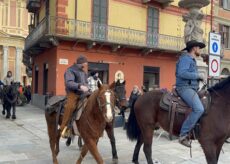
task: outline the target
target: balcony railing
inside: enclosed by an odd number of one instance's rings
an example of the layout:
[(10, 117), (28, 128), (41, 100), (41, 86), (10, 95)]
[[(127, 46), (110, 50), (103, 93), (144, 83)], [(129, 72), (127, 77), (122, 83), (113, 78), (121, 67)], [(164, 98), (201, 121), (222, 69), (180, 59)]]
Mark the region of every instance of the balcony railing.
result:
[(179, 51), (184, 48), (184, 42), (183, 38), (155, 33), (149, 33), (142, 31), (135, 30), (131, 29), (112, 26), (90, 22), (81, 21), (77, 20), (55, 17), (50, 17), (48, 18), (44, 18), (40, 23), (29, 35), (26, 39), (26, 43), (25, 48), (27, 50), (35, 44), (44, 36), (56, 36), (58, 37), (76, 40), (76, 38), (86, 40), (105, 42), (113, 44), (116, 44), (132, 46), (143, 48), (149, 48), (165, 50), (174, 51)]

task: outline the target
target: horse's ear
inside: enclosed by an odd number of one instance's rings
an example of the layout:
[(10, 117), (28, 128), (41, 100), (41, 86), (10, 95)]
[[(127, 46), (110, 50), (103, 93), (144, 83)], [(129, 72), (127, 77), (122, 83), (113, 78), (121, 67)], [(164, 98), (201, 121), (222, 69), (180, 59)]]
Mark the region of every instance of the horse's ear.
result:
[(111, 83), (109, 87), (112, 91), (113, 89), (114, 91), (116, 84), (115, 80), (112, 84)]
[(102, 84), (98, 79), (97, 84), (98, 88), (100, 89), (102, 85)]

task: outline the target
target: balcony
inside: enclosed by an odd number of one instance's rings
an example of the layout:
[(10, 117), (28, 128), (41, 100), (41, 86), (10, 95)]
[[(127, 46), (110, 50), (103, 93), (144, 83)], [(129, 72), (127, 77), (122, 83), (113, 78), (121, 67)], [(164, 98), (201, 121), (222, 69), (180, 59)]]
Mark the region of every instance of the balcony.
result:
[(164, 6), (166, 6), (175, 1), (173, 0), (143, 0), (143, 3), (148, 3), (157, 2), (163, 5)]
[(27, 3), (26, 8), (27, 8), (29, 12), (36, 13), (40, 7), (40, 0), (27, 0)]
[(168, 51), (175, 52), (180, 51), (184, 46), (184, 42), (183, 38), (155, 33), (148, 33), (144, 31), (140, 31), (131, 29), (112, 26), (95, 23), (76, 20), (56, 17), (45, 17), (40, 23), (27, 37), (25, 43), (25, 51), (28, 51), (32, 49), (38, 49), (42, 42), (49, 42), (51, 37), (56, 37), (62, 40), (71, 40), (76, 41), (76, 39), (86, 41), (92, 41), (96, 42), (105, 43), (109, 45), (118, 45), (138, 48), (143, 49), (152, 49)]

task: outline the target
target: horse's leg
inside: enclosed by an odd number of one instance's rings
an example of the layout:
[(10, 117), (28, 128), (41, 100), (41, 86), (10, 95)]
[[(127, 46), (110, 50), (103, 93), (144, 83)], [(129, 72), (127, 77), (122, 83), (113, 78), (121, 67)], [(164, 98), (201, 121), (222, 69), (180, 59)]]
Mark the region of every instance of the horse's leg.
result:
[(94, 157), (98, 164), (104, 164), (103, 160), (100, 154), (99, 153), (97, 146), (97, 143), (98, 139), (97, 141), (93, 139), (87, 139), (85, 142), (85, 143), (93, 157)]
[(59, 146), (61, 134), (58, 130), (54, 133), (58, 133), (56, 135), (56, 144), (55, 151), (56, 157), (58, 155), (59, 151), (60, 151)]
[(218, 162), (219, 157), (222, 147), (224, 143), (224, 141), (220, 141), (217, 145), (216, 153), (217, 161)]
[(153, 129), (149, 126), (145, 128), (143, 132), (144, 149), (144, 151), (147, 161), (148, 164), (153, 164), (152, 155), (152, 143), (153, 133)]
[(140, 149), (143, 143), (143, 140), (141, 136), (139, 136), (137, 140), (137, 142), (134, 150), (132, 162), (136, 164), (140, 163), (138, 162), (139, 154)]
[(206, 158), (207, 164), (217, 164), (217, 146), (213, 143), (215, 142), (210, 143), (209, 141), (208, 143), (202, 144), (201, 144)]
[(10, 118), (11, 114), (11, 110), (10, 112), (11, 108), (11, 105), (7, 103), (6, 106), (6, 110), (7, 112), (6, 117), (7, 119)]
[[(49, 141), (52, 154), (53, 162), (54, 164), (58, 164), (57, 157), (58, 151), (60, 151), (56, 149), (59, 149), (59, 144), (57, 147), (57, 142), (59, 142), (57, 134), (56, 119), (56, 114), (48, 115), (50, 114), (46, 113), (45, 114), (47, 125), (48, 131)], [(60, 135), (59, 133), (59, 137), (60, 139)]]
[(82, 143), (82, 139), (79, 135), (78, 140), (78, 145), (80, 149), (81, 149), (83, 145)]
[(16, 104), (13, 104), (12, 106), (13, 110), (12, 119), (16, 119)]
[(116, 143), (114, 135), (114, 131), (113, 124), (107, 124), (105, 129), (110, 140), (111, 145), (112, 149), (112, 151), (113, 159), (116, 160), (118, 159), (116, 147)]
[(5, 105), (3, 101), (2, 100), (3, 105), (2, 103), (3, 109), (2, 114), (5, 115)]
[(76, 164), (81, 164), (81, 163), (88, 151), (88, 146), (87, 148), (86, 144), (84, 144), (81, 150), (81, 153), (79, 158), (78, 159)]

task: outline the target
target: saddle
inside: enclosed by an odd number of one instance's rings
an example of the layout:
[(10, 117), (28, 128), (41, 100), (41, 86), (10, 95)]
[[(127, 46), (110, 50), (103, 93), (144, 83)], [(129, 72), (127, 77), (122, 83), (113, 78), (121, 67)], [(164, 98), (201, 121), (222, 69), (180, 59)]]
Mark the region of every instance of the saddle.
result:
[[(64, 114), (64, 108), (66, 101), (66, 96), (52, 96), (48, 101), (45, 109), (48, 114), (53, 114), (51, 113), (55, 112), (57, 113), (56, 120), (56, 125), (58, 125), (60, 117), (60, 116)], [(75, 120), (79, 120), (85, 107), (86, 107), (88, 98), (89, 95), (87, 93), (86, 95), (82, 95), (80, 98), (80, 102), (79, 100), (78, 105), (76, 108), (76, 109), (72, 115), (72, 117), (71, 117), (68, 125), (69, 129), (72, 129), (75, 134), (75, 135), (79, 135), (79, 133), (76, 125)]]
[[(183, 100), (178, 94), (175, 88), (171, 91), (173, 92), (166, 92), (162, 97), (160, 103), (160, 107), (161, 109), (169, 112), (168, 118), (169, 118), (170, 125), (169, 128), (169, 132), (170, 138), (172, 138), (173, 126), (176, 114), (181, 114), (185, 116), (185, 120), (189, 114), (192, 110)], [(207, 114), (208, 112), (209, 107), (211, 103), (211, 98), (207, 90), (202, 90), (198, 92), (198, 94), (200, 98), (205, 110), (204, 114)]]

